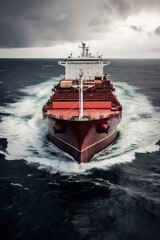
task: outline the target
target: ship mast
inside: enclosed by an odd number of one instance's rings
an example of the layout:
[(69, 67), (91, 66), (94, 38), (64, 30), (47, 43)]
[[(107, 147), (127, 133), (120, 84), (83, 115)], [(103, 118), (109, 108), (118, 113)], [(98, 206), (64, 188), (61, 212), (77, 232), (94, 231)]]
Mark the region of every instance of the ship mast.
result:
[(86, 44), (82, 41), (81, 42), (82, 46), (79, 47), (82, 48), (82, 52), (81, 57), (85, 57)]
[(80, 81), (79, 96), (79, 107), (80, 111), (79, 116), (79, 120), (82, 120), (83, 118), (83, 73), (81, 68), (80, 71)]

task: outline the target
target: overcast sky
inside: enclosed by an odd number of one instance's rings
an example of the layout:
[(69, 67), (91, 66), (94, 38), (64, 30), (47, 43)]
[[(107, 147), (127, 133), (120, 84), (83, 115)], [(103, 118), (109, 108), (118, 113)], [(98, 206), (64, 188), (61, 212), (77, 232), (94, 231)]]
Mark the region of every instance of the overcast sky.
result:
[(67, 57), (71, 51), (76, 57), (79, 53), (78, 46), (81, 40), (86, 41), (95, 55), (98, 52), (105, 57), (112, 58), (160, 58), (160, 0), (0, 0), (0, 58), (5, 57), (44, 57), (46, 58)]

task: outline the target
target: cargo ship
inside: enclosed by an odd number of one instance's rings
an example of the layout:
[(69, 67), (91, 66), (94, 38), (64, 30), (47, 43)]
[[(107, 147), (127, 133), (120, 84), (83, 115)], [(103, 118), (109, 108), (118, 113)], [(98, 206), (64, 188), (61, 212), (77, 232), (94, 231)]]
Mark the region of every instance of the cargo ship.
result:
[(101, 56), (94, 57), (89, 51), (89, 47), (82, 41), (82, 52), (80, 56), (74, 58), (71, 53), (66, 60), (57, 62), (61, 65), (65, 67), (65, 75), (61, 76), (61, 79), (58, 84), (54, 86), (52, 95), (45, 105), (43, 107), (43, 116), (48, 126), (50, 139), (54, 144), (64, 151), (68, 153), (76, 160), (80, 163), (86, 163), (91, 160), (94, 155), (113, 143), (117, 136), (117, 125), (120, 123), (122, 115), (122, 107), (114, 93), (115, 89), (110, 81), (110, 76), (103, 73), (103, 67), (111, 63), (107, 60), (103, 60)]

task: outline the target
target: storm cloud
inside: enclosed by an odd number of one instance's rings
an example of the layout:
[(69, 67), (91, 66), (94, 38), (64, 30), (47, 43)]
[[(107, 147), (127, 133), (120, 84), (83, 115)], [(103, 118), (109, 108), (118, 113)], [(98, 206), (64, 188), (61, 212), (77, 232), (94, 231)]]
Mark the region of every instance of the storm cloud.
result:
[(154, 30), (156, 31), (154, 31), (156, 35), (160, 36), (160, 26), (159, 26)]
[[(152, 9), (154, 8), (160, 10), (159, 0), (155, 0), (151, 1), (147, 0), (135, 0), (133, 1), (125, 0), (71, 0), (16, 0), (12, 1), (8, 0), (0, 0), (0, 48), (22, 48), (40, 46), (50, 46), (54, 45), (58, 42), (74, 41), (100, 39), (106, 31), (111, 31), (117, 21), (121, 21), (127, 18), (131, 14), (138, 12), (143, 9)], [(138, 31), (139, 29), (133, 26), (132, 29)]]
[(131, 25), (128, 27), (133, 30), (138, 32), (142, 31), (142, 27), (141, 26)]

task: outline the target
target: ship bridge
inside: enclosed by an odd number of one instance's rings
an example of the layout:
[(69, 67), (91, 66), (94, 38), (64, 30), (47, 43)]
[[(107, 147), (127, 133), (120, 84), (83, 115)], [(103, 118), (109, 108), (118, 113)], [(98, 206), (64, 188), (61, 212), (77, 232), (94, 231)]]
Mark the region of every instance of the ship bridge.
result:
[(95, 76), (101, 76), (103, 79), (103, 67), (109, 64), (111, 62), (107, 61), (103, 61), (102, 58), (102, 56), (94, 57), (90, 52), (89, 54), (89, 49), (83, 41), (81, 46), (82, 50), (82, 52), (81, 56), (77, 57), (73, 57), (71, 53), (70, 55), (66, 61), (58, 61), (59, 65), (61, 65), (65, 67), (65, 79), (79, 79), (80, 75), (79, 75), (81, 71), (83, 72), (84, 80), (91, 80), (95, 79)]

